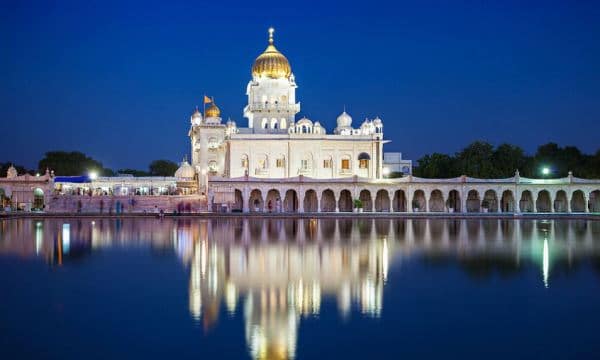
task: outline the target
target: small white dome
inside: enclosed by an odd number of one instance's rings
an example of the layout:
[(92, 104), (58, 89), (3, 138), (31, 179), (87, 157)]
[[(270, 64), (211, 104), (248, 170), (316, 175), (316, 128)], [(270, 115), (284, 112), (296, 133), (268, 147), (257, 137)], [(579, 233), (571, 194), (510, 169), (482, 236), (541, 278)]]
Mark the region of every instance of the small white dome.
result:
[(175, 173), (175, 178), (193, 179), (195, 175), (195, 171), (193, 167), (186, 161), (188, 160), (183, 160), (185, 161), (182, 161), (180, 166)]
[(192, 115), (193, 120), (194, 119), (198, 118), (202, 118), (202, 115), (198, 109), (199, 108), (196, 108)]
[(311, 125), (313, 124), (311, 120), (305, 117), (304, 117), (297, 122), (296, 121), (296, 125)]
[(382, 120), (378, 117), (377, 117), (373, 120), (373, 124), (376, 125), (382, 125)]
[(12, 164), (8, 169), (7, 171), (7, 175), (6, 177), (10, 179), (12, 178), (16, 178), (18, 175), (18, 173), (16, 169)]
[(338, 128), (342, 128), (351, 127), (352, 123), (352, 118), (349, 114), (344, 111), (343, 112), (343, 113), (338, 116), (337, 119), (337, 126)]

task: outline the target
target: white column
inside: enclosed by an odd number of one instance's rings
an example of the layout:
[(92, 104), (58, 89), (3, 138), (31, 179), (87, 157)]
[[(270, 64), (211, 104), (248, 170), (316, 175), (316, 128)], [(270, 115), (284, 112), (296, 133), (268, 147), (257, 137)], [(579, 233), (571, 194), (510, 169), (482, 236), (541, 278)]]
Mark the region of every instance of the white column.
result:
[(245, 213), (248, 213), (250, 208), (249, 207), (249, 203), (250, 199), (249, 197), (250, 195), (247, 188), (243, 188), (245, 189), (242, 191), (242, 205), (243, 210), (241, 210)]
[(304, 191), (304, 196), (301, 198), (302, 191), (298, 191), (300, 192), (297, 192), (298, 196), (298, 212), (300, 213), (304, 213), (304, 198), (306, 194)]

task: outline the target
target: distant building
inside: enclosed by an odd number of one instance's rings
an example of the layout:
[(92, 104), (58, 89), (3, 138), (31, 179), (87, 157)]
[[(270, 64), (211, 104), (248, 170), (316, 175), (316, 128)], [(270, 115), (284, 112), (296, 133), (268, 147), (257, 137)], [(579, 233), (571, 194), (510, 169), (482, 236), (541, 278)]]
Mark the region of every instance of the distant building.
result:
[(401, 173), (404, 175), (408, 175), (412, 174), (412, 160), (406, 160), (402, 159), (402, 152), (384, 152), (383, 157), (383, 162), (384, 172), (395, 173)]

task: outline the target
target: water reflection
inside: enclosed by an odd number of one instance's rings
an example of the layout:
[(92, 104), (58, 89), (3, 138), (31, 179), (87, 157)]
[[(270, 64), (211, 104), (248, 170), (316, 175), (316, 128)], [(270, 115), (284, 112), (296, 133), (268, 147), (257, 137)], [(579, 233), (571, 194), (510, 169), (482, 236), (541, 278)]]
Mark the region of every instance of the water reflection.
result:
[(421, 259), (430, 266), (452, 265), (461, 269), (476, 281), (484, 281), (495, 276), (512, 276), (532, 266), (540, 270), (540, 286), (550, 287), (554, 276), (571, 271), (580, 262), (590, 259), (598, 264), (600, 222), (573, 220), (554, 221), (490, 219), (447, 220), (331, 219), (235, 219), (205, 220), (183, 219), (156, 219), (90, 220), (84, 219), (38, 220), (23, 219), (0, 222), (0, 254), (43, 259), (53, 266), (62, 266), (74, 261), (83, 261), (98, 249), (120, 247), (149, 247), (154, 251), (174, 253), (189, 270), (189, 310), (191, 317), (206, 329), (213, 327), (223, 312), (243, 314), (247, 346), (252, 358), (293, 358), (296, 353), (298, 327), (303, 318), (319, 315), (324, 298), (335, 299), (340, 316), (346, 318), (353, 316), (380, 317), (383, 310), (383, 295), (389, 269), (413, 258)]

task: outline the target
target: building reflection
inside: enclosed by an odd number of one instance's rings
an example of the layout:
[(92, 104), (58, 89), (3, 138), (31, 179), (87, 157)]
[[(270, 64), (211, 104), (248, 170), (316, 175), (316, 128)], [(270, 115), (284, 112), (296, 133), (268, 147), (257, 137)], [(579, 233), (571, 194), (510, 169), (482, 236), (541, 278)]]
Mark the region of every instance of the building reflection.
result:
[[(367, 316), (377, 316), (381, 314), (383, 286), (386, 277), (389, 252), (387, 239), (378, 237), (363, 241), (335, 238), (324, 241), (302, 241), (312, 237), (303, 232), (313, 233), (319, 225), (313, 220), (299, 226), (279, 220), (270, 221), (252, 220), (234, 224), (233, 232), (238, 231), (238, 237), (225, 234), (231, 230), (232, 223), (202, 222), (197, 226), (183, 226), (176, 243), (178, 248), (188, 250), (179, 254), (190, 262), (189, 299), (190, 314), (208, 329), (218, 321), (221, 303), (229, 313), (243, 312), (247, 344), (253, 358), (265, 359), (294, 358), (298, 328), (301, 318), (319, 314), (323, 297), (330, 296), (336, 298), (341, 314), (349, 316), (353, 303)], [(179, 242), (192, 242), (191, 246), (181, 246)], [(192, 234), (199, 229), (201, 235), (198, 239)]]
[(578, 264), (591, 259), (594, 264), (599, 264), (600, 222), (575, 220), (560, 221), (487, 219), (392, 220), (382, 219), (246, 219), (240, 218), (201, 220), (196, 219), (142, 219), (22, 219), (0, 222), (0, 255), (43, 259), (53, 266), (66, 266), (71, 262), (82, 261), (99, 249), (119, 247), (148, 247), (157, 254), (176, 255), (189, 270), (189, 313), (208, 332), (225, 313), (243, 316), (247, 346), (252, 357), (259, 359), (282, 359), (295, 357), (299, 325), (303, 319), (320, 314), (325, 298), (334, 301), (341, 317), (363, 316), (378, 317), (382, 315), (384, 287), (388, 279), (388, 269), (417, 258), (430, 267), (450, 264), (459, 268), (475, 281), (485, 281), (496, 276), (514, 276), (533, 267), (540, 275), (540, 287), (550, 287), (554, 277), (574, 271)]

